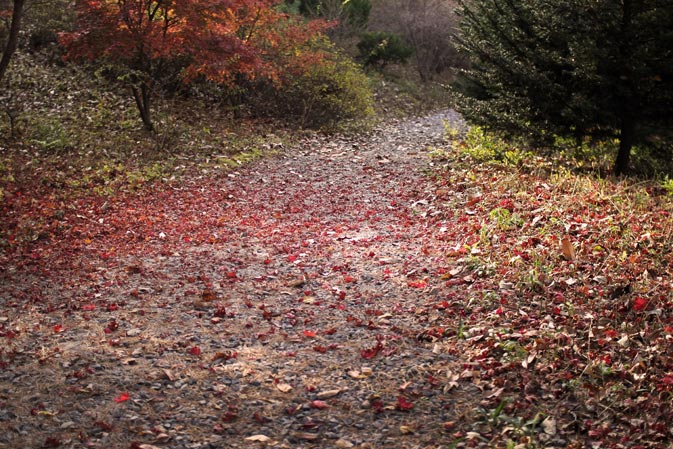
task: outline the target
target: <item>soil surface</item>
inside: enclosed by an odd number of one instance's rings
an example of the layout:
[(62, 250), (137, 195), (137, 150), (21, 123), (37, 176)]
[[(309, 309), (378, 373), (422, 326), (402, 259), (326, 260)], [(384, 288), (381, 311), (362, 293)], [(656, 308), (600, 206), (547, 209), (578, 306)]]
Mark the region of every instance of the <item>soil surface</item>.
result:
[[(443, 237), (453, 224), (436, 198), (441, 194), (427, 172), (433, 146), (443, 144), (444, 120), (460, 126), (458, 115), (449, 111), (386, 125), (367, 136), (356, 138), (309, 137), (295, 148), (282, 148), (277, 154), (225, 174), (197, 173), (178, 184), (159, 184), (136, 193), (81, 204), (56, 217), (66, 223), (63, 238), (36, 239), (35, 250), (4, 259), (0, 277), (2, 348), (0, 379), (0, 448), (56, 447), (77, 448), (435, 448), (491, 445), (475, 432), (475, 423), (495, 419), (504, 383), (480, 380), (478, 354), (471, 353), (469, 335), (462, 335), (462, 319), (453, 306), (465, 297), (466, 282), (445, 282), (457, 273), (447, 272), (446, 255), (456, 243)], [(548, 420), (535, 431), (548, 447), (566, 446)], [(519, 383), (508, 381), (508, 392), (517, 396)]]

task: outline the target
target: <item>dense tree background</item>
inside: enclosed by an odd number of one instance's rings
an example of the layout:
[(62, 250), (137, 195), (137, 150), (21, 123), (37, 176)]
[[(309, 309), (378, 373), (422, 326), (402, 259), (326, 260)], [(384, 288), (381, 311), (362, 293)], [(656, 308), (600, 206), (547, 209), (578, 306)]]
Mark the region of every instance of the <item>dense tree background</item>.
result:
[(457, 107), (472, 122), (509, 135), (530, 138), (539, 143), (557, 136), (573, 137), (579, 141), (587, 136), (596, 139), (617, 138), (620, 142), (613, 173), (620, 175), (628, 170), (631, 151), (634, 145), (647, 143), (655, 139), (670, 139), (673, 98), (673, 0), (616, 0), (547, 2), (543, 0), (473, 0), (460, 2), (461, 32), (458, 42), (471, 59), (471, 69), (464, 71), (458, 85)]

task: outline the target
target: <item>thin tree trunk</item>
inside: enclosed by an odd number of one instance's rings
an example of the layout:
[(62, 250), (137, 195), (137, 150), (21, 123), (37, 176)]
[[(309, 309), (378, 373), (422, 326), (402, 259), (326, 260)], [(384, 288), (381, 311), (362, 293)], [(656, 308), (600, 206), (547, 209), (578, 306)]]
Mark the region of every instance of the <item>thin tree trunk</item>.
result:
[(143, 123), (146, 130), (152, 132), (154, 131), (154, 127), (151, 119), (150, 106), (150, 89), (147, 85), (143, 83), (139, 88), (135, 86), (132, 87), (132, 92)]
[(20, 28), (24, 8), (25, 0), (13, 0), (13, 10), (7, 43), (6, 43), (0, 63), (0, 83), (4, 77), (10, 62), (10, 60), (17, 47)]
[(625, 175), (628, 171), (631, 150), (634, 142), (635, 126), (634, 120), (629, 117), (623, 119), (620, 134), (620, 142), (618, 154), (614, 166), (614, 174), (617, 176)]

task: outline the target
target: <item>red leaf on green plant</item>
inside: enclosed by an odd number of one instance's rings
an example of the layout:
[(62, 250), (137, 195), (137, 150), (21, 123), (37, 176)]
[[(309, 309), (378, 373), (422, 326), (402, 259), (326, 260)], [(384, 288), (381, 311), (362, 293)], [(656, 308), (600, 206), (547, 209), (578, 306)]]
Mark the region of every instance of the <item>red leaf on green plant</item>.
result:
[(647, 306), (649, 301), (647, 299), (640, 297), (638, 297), (634, 300), (633, 307), (634, 310), (639, 312), (644, 310)]
[(401, 411), (406, 411), (411, 410), (414, 406), (415, 405), (403, 396), (398, 396), (396, 408)]
[(189, 351), (190, 354), (192, 355), (199, 356), (201, 353), (201, 349), (197, 346), (193, 346)]
[(125, 393), (119, 394), (121, 395), (114, 399), (115, 401), (115, 402), (119, 403), (127, 401), (130, 399), (130, 396), (128, 392), (123, 392)]

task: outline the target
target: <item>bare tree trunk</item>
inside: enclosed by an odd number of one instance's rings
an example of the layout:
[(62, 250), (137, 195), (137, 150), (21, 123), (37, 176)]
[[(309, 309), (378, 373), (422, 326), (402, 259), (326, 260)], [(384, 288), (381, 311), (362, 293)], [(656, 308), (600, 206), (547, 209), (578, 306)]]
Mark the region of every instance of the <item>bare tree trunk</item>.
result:
[(21, 22), (23, 16), (25, 0), (13, 0), (13, 9), (8, 39), (3, 50), (2, 58), (0, 60), (0, 82), (2, 81), (10, 62), (11, 58), (17, 47), (18, 43), (18, 38)]
[(143, 123), (146, 130), (152, 132), (154, 131), (154, 126), (151, 119), (150, 102), (151, 95), (150, 94), (150, 88), (147, 84), (143, 83), (139, 87), (135, 86), (132, 87), (132, 92)]
[(635, 132), (635, 124), (633, 119), (629, 117), (623, 119), (620, 132), (620, 142), (618, 154), (614, 166), (614, 175), (619, 176), (627, 174), (629, 163), (631, 150), (634, 142)]

